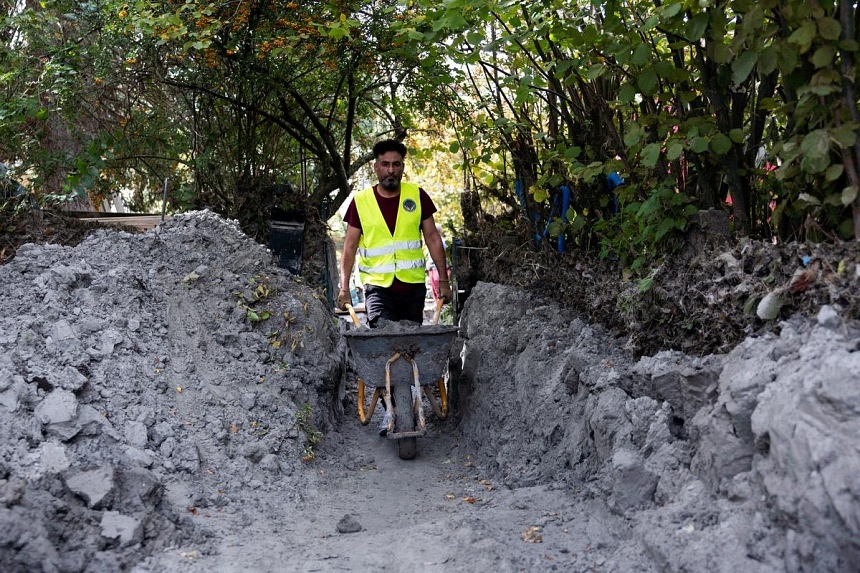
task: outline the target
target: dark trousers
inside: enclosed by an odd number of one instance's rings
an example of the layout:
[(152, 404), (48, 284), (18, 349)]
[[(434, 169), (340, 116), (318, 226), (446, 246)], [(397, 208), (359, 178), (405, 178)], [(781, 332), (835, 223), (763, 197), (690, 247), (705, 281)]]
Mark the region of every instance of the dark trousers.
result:
[(414, 287), (404, 291), (395, 291), (389, 288), (372, 285), (365, 285), (365, 306), (368, 323), (371, 328), (375, 328), (378, 320), (383, 319), (393, 321), (411, 321), (419, 324), (423, 324), (426, 287), (425, 283), (416, 283)]

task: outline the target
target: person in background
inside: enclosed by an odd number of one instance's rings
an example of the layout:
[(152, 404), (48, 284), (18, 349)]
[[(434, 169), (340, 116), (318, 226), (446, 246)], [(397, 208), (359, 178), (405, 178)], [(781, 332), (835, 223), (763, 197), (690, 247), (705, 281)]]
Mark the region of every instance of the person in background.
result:
[(425, 263), (422, 239), (432, 260), (443, 279), (439, 279), (439, 296), (446, 303), (452, 301), (452, 292), (447, 267), (443, 241), (433, 217), (437, 209), (428, 194), (416, 184), (403, 181), (404, 160), (408, 150), (402, 142), (388, 139), (377, 142), (372, 150), (375, 158), (374, 170), (379, 182), (357, 193), (348, 207), (344, 217), (347, 226), (340, 268), (340, 282), (336, 305), (343, 310), (351, 301), (349, 280), (357, 260), (360, 280), (364, 290), (367, 321), (371, 328), (376, 328), (380, 320), (423, 322), (426, 291)]
[[(430, 282), (432, 294), (434, 301), (437, 305), (442, 298), (441, 289), (440, 287), (443, 282), (439, 279), (444, 277), (444, 282), (450, 285), (450, 266), (447, 267), (447, 271), (445, 275), (440, 275), (439, 271), (431, 256), (427, 261), (427, 271)], [(443, 249), (447, 254), (447, 246), (442, 235), (442, 226), (437, 223), (436, 228), (442, 238)], [(446, 267), (447, 265), (447, 256), (446, 258)]]

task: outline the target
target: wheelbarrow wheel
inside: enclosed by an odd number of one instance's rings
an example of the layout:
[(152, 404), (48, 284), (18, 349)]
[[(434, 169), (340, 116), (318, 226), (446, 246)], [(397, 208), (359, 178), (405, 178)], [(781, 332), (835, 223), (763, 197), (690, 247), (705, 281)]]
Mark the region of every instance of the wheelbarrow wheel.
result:
[[(415, 429), (415, 420), (414, 405), (412, 395), (412, 386), (408, 384), (395, 384), (393, 389), (395, 408), (395, 430), (397, 433), (404, 432), (413, 432)], [(405, 460), (410, 460), (414, 459), (417, 453), (417, 438), (411, 437), (397, 440), (399, 457)]]

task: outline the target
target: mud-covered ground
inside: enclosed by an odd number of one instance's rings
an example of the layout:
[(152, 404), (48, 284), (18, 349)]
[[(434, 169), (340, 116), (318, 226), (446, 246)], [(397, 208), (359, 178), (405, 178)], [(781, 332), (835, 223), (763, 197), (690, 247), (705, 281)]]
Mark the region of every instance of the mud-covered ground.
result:
[(57, 223), (47, 234), (37, 222), (4, 220), (0, 356), (0, 569), (7, 571), (503, 571), (852, 571), (860, 556), (860, 457), (856, 438), (860, 431), (860, 338), (855, 321), (859, 258), (854, 244), (824, 247), (753, 244), (725, 245), (663, 265), (647, 286), (620, 276), (611, 266), (530, 253), (527, 247), (501, 241), (490, 262), (476, 261), (472, 271), (483, 269), (461, 312), (460, 333), (449, 358), (452, 413), (440, 421), (426, 403), (428, 430), (413, 461), (399, 460), (395, 441), (377, 436), (378, 410), (368, 427), (356, 421), (355, 373), (347, 356), (343, 320), (333, 318), (318, 290), (272, 264), (271, 254), (242, 234), (234, 223), (205, 212), (180, 215), (150, 232), (73, 230), (60, 242)]
[(458, 252), (460, 284), (469, 286), (480, 280), (520, 287), (572, 310), (591, 322), (608, 328), (638, 355), (653, 354), (662, 350), (676, 350), (695, 355), (727, 352), (745, 338), (778, 329), (780, 321), (794, 315), (814, 316), (823, 305), (833, 305), (845, 319), (860, 319), (860, 292), (857, 288), (856, 262), (860, 260), (860, 243), (855, 241), (834, 243), (790, 243), (775, 245), (772, 241), (746, 239), (729, 240), (725, 225), (707, 224), (708, 218), (721, 219), (706, 211), (701, 224), (690, 227), (684, 247), (675, 255), (669, 256), (656, 268), (636, 276), (627, 273), (610, 257), (600, 259), (594, 247), (584, 250), (573, 246), (564, 254), (536, 245), (527, 229), (519, 228), (516, 233), (503, 230), (511, 227), (481, 220), (466, 235), (465, 248)]
[[(685, 250), (666, 259), (644, 277), (627, 275), (614, 260), (598, 257), (594, 251), (574, 248), (564, 255), (536, 246), (524, 229), (516, 235), (484, 222), (467, 234), (466, 248), (456, 251), (461, 289), (470, 289), (477, 280), (519, 287), (569, 309), (591, 322), (608, 328), (639, 356), (666, 350), (676, 350), (695, 355), (728, 352), (744, 338), (779, 329), (779, 322), (794, 315), (814, 316), (823, 305), (832, 305), (844, 319), (860, 320), (860, 290), (854, 264), (860, 260), (860, 242), (790, 243), (775, 245), (770, 241), (746, 239), (731, 240), (721, 232), (710, 232), (706, 225), (692, 226)], [(5, 212), (0, 227), (0, 265), (14, 258), (17, 247), (26, 243), (74, 246), (95, 230), (107, 227), (56, 212)], [(314, 289), (321, 290), (325, 265), (336, 266), (330, 255), (326, 262), (320, 232), (309, 228), (305, 248), (305, 281)], [(759, 308), (766, 297), (769, 303)]]

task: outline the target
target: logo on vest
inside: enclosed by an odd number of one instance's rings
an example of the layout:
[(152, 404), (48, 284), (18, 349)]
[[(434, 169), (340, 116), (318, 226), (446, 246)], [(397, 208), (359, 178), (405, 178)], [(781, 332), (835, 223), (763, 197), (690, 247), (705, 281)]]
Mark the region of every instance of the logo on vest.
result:
[(414, 212), (417, 207), (416, 202), (412, 199), (406, 199), (403, 203), (403, 209), (408, 212)]

